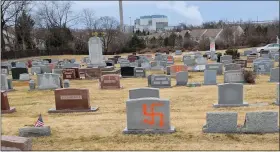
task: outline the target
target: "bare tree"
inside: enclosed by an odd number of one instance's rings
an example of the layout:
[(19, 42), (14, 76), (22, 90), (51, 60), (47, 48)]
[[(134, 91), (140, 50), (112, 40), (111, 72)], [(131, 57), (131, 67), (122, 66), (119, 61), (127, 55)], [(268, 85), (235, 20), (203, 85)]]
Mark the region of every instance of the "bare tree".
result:
[(86, 8), (87, 9), (83, 9), (82, 14), (81, 20), (85, 25), (88, 30), (90, 30), (91, 33), (96, 30), (98, 29), (98, 23), (99, 23), (97, 18), (95, 16), (95, 12), (93, 10)]
[(106, 16), (99, 18), (97, 22), (98, 22), (99, 28), (98, 26), (99, 31), (104, 33), (101, 37), (102, 42), (103, 42), (104, 53), (105, 55), (108, 51), (109, 47), (116, 38), (117, 38), (118, 32), (119, 23), (118, 22), (115, 18), (107, 16)]
[(1, 3), (1, 38), (2, 36), (1, 43), (1, 47), (2, 51), (5, 51), (5, 45), (4, 34), (4, 30), (8, 31), (7, 30), (7, 28), (13, 25), (14, 25), (16, 16), (22, 11), (27, 2), (25, 1), (14, 1), (2, 0)]
[(42, 27), (48, 27), (46, 28), (53, 27), (69, 27), (74, 25), (77, 23), (78, 15), (74, 14), (73, 13), (71, 9), (73, 3), (68, 1), (67, 2), (51, 1), (43, 1), (39, 6), (39, 8), (37, 12), (37, 23)]

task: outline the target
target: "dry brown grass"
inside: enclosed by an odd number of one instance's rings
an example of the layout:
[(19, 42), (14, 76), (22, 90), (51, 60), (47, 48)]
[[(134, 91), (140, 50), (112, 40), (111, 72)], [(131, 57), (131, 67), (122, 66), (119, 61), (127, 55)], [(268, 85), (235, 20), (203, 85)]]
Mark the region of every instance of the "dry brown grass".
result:
[[(121, 83), (125, 89), (117, 90), (102, 90), (98, 89), (98, 80), (75, 80), (71, 81), (71, 88), (87, 88), (90, 92), (91, 105), (100, 107), (99, 111), (92, 113), (52, 114), (48, 114), (47, 111), (55, 106), (54, 95), (53, 91), (38, 91), (28, 92), (28, 84), (16, 81), (13, 82), (16, 91), (8, 93), (10, 105), (16, 107), (17, 112), (12, 114), (2, 115), (2, 134), (9, 135), (18, 135), (18, 129), (26, 125), (32, 124), (36, 121), (39, 114), (41, 113), (45, 124), (51, 126), (52, 131), (52, 135), (48, 137), (33, 138), (33, 150), (279, 150), (279, 133), (259, 135), (241, 134), (232, 135), (222, 134), (206, 134), (202, 132), (202, 128), (205, 123), (206, 112), (217, 111), (231, 111), (238, 112), (238, 124), (243, 124), (246, 112), (257, 111), (279, 111), (279, 107), (271, 104), (275, 101), (276, 87), (275, 83), (268, 83), (269, 76), (259, 76), (255, 85), (244, 85), (244, 100), (250, 104), (262, 102), (266, 102), (270, 105), (264, 106), (213, 109), (212, 104), (217, 102), (217, 86), (205, 86), (192, 88), (184, 87), (176, 87), (174, 78), (172, 81), (172, 88), (160, 89), (160, 97), (170, 99), (171, 103), (171, 124), (176, 127), (177, 132), (173, 134), (163, 135), (123, 135), (122, 131), (126, 126), (126, 110), (125, 103), (128, 97), (128, 90), (132, 88), (147, 87), (147, 79), (143, 78), (131, 78), (121, 79)], [(203, 82), (203, 73), (190, 73), (191, 77), (188, 81), (195, 82)], [(80, 59), (81, 56), (61, 56), (58, 58), (73, 58)], [(217, 81), (223, 83), (223, 76), (218, 76)], [(176, 61), (177, 63), (180, 59), (176, 57)]]

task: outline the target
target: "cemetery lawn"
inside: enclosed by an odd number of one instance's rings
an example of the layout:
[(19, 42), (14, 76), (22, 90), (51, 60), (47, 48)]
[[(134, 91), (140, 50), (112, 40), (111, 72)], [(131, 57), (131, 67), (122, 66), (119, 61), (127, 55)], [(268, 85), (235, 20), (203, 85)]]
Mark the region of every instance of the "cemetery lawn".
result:
[[(243, 125), (246, 112), (263, 111), (272, 111), (279, 112), (279, 107), (272, 104), (276, 99), (276, 83), (272, 83), (268, 82), (270, 76), (259, 76), (255, 85), (244, 84), (244, 100), (250, 104), (256, 104), (255, 106), (231, 108), (213, 108), (211, 104), (218, 103), (218, 86), (204, 86), (191, 88), (187, 87), (176, 87), (174, 77), (172, 80), (172, 88), (160, 89), (160, 97), (164, 99), (170, 99), (170, 105), (171, 125), (175, 126), (177, 131), (173, 134), (157, 135), (126, 135), (122, 134), (122, 130), (126, 127), (126, 101), (128, 98), (128, 90), (134, 88), (147, 87), (147, 78), (125, 78), (121, 79), (121, 84), (124, 88), (120, 90), (99, 90), (97, 80), (70, 80), (70, 88), (85, 88), (89, 89), (90, 95), (91, 106), (97, 106), (100, 108), (97, 112), (85, 113), (51, 114), (47, 113), (48, 109), (55, 107), (54, 92), (49, 90), (41, 91), (29, 91), (28, 82), (13, 81), (14, 88), (18, 91), (8, 92), (9, 106), (16, 107), (17, 113), (2, 115), (2, 135), (18, 135), (18, 129), (27, 125), (33, 125), (41, 112), (45, 125), (51, 126), (51, 136), (47, 137), (39, 137), (32, 140), (33, 150), (279, 150), (279, 133), (269, 134), (207, 134), (202, 132), (202, 128), (206, 121), (206, 112), (224, 112), (229, 111), (238, 112), (238, 125)], [(203, 82), (203, 72), (189, 72), (189, 82)], [(56, 56), (52, 58), (75, 58), (78, 62), (83, 56), (68, 56)], [(175, 56), (176, 64), (183, 64), (180, 57)], [(217, 83), (223, 83), (223, 76), (217, 76)], [(269, 104), (261, 107), (261, 103), (267, 103)], [(36, 83), (36, 76), (32, 76)]]

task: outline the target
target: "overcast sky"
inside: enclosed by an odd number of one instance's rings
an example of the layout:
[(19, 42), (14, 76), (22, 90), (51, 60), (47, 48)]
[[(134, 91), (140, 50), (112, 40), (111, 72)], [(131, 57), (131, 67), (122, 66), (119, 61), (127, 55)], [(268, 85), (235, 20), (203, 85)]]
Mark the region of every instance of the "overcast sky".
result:
[[(131, 18), (131, 24), (133, 25), (135, 19), (145, 15), (166, 15), (169, 21), (169, 25), (176, 25), (182, 22), (189, 24), (198, 25), (206, 21), (217, 21), (221, 19), (226, 19), (230, 21), (243, 20), (272, 20), (277, 18), (279, 19), (279, 1), (171, 1), (123, 1), (123, 9), (124, 23), (130, 25), (130, 16)], [(80, 11), (84, 8), (89, 8), (95, 11), (97, 17), (102, 16), (112, 16), (119, 20), (119, 1), (74, 1), (73, 10), (76, 12)]]

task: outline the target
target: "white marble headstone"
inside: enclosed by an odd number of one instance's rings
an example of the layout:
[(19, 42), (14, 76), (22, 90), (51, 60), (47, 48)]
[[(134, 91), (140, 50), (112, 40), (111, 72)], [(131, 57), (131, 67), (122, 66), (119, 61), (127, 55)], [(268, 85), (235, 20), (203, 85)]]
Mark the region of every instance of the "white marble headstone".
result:
[(106, 64), (103, 57), (102, 50), (102, 42), (99, 37), (91, 37), (88, 42), (89, 48), (89, 58), (91, 62), (91, 64), (95, 67), (105, 67), (106, 65)]

